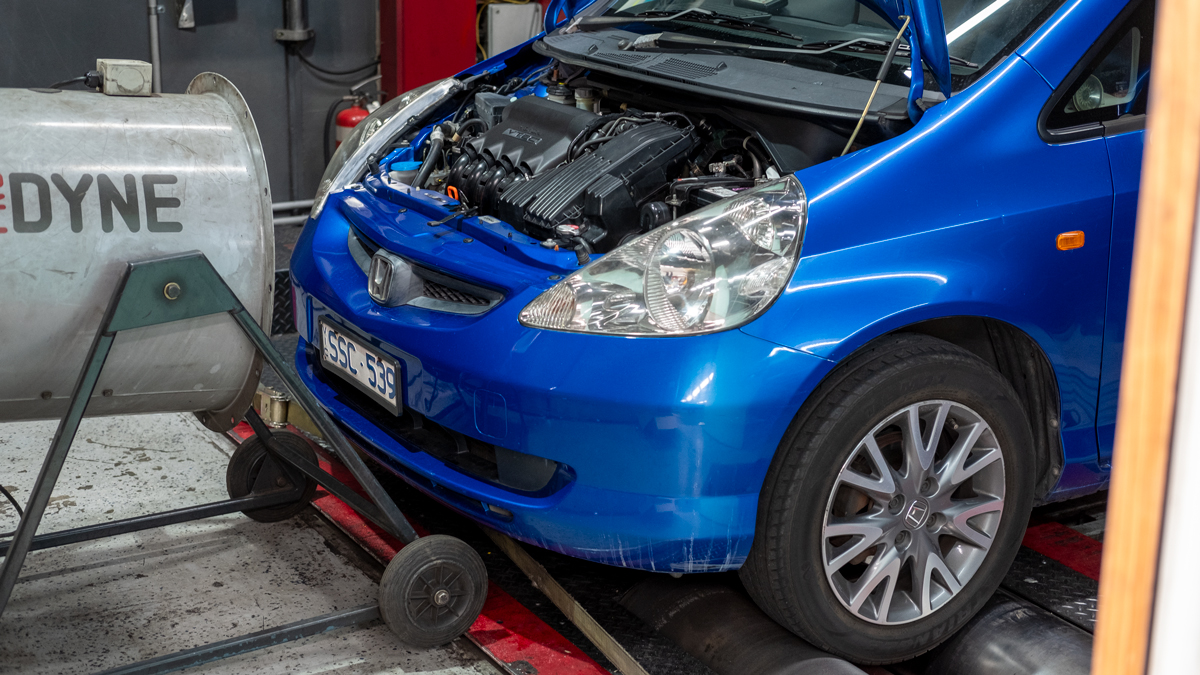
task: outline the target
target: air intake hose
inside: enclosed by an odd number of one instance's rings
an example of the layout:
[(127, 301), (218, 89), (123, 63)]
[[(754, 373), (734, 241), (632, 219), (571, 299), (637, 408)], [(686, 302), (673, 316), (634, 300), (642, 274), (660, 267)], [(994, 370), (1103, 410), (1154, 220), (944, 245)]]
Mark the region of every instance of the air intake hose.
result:
[(429, 140), (424, 159), (413, 182), (413, 187), (423, 188), (439, 159), (441, 155), (446, 135), (441, 124), (435, 127), (430, 134)]

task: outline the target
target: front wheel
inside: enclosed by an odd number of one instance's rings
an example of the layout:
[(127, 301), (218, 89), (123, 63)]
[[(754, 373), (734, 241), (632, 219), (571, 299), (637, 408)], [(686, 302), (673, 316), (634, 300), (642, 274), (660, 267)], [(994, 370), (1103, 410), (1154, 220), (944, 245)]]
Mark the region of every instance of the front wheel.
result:
[(1018, 397), (1005, 379), (978, 357), (949, 343), (916, 334), (887, 337), (853, 356), (820, 385), (790, 426), (769, 472), (761, 498), (755, 543), (741, 576), (752, 597), (771, 617), (818, 647), (860, 663), (887, 663), (914, 657), (936, 646), (968, 621), (995, 591), (1018, 550), (1032, 503), (1033, 477), (1032, 437)]

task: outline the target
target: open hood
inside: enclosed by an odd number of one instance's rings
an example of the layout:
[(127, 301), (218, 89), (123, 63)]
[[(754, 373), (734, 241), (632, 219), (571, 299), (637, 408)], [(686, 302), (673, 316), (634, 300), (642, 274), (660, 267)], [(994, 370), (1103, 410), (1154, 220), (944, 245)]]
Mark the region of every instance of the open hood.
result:
[[(888, 20), (898, 30), (904, 23), (902, 16), (913, 17), (905, 36), (911, 48), (911, 56), (914, 63), (924, 62), (935, 76), (939, 90), (948, 98), (951, 94), (949, 50), (943, 14), (940, 0), (857, 0)], [(559, 28), (583, 9), (593, 4), (597, 0), (550, 0), (544, 16), (544, 24), (547, 33)], [(913, 68), (908, 107), (910, 116), (914, 121), (920, 118), (922, 111), (915, 103), (924, 95), (925, 85), (923, 68)]]
[[(904, 23), (900, 16), (911, 16), (912, 20), (907, 37), (912, 50), (912, 63), (925, 62), (935, 76), (940, 91), (948, 98), (951, 93), (949, 50), (943, 14), (940, 0), (858, 0), (886, 18), (898, 29)], [(924, 92), (924, 74), (920, 68), (913, 68), (908, 110), (915, 121), (921, 114), (915, 105), (916, 100), (921, 98)]]

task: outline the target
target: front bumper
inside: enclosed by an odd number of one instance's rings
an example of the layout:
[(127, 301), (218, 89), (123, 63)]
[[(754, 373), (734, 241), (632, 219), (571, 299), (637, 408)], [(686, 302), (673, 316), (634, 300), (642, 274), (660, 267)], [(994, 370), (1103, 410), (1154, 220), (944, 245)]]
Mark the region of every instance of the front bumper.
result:
[[(801, 401), (832, 365), (825, 360), (770, 343), (736, 330), (685, 338), (624, 338), (529, 329), (516, 320), (520, 309), (554, 282), (544, 270), (524, 265), (525, 274), (488, 279), (490, 247), (472, 265), (470, 248), (446, 252), (445, 237), (407, 240), (392, 236), (388, 249), (473, 282), (504, 286), (505, 300), (484, 315), (464, 316), (405, 306), (385, 309), (370, 301), (365, 276), (346, 251), (349, 226), (369, 228), (366, 217), (386, 217), (390, 228), (429, 234), (428, 218), (409, 212), (369, 213), (360, 199), (353, 209), (327, 208), (319, 224), (309, 223), (291, 261), (302, 340), (295, 361), (302, 380), (363, 449), (422, 491), (474, 519), (528, 543), (596, 562), (648, 570), (690, 572), (730, 570), (743, 564), (752, 542), (759, 493), (773, 454)], [(380, 415), (322, 367), (308, 343), (321, 316), (370, 341), (401, 363), (406, 420)], [(555, 480), (539, 491), (514, 490), (423, 448), (419, 436), (399, 430), (414, 419), (458, 439), (560, 463)], [(443, 247), (436, 256), (421, 248), (428, 243)]]

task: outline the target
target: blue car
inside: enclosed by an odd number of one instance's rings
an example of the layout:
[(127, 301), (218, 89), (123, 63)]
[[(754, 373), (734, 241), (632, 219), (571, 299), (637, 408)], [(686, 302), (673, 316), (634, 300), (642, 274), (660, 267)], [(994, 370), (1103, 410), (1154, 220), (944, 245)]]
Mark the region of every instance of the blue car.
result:
[(1104, 489), (1110, 472), (1150, 67), (1154, 6), (1150, 0), (656, 0), (554, 2), (547, 14), (547, 33), (460, 74), (393, 98), (360, 124), (329, 165), (291, 263), (302, 379), (361, 449), (426, 494), (479, 522), (529, 544), (604, 564), (675, 574), (738, 570), (751, 597), (775, 620), (821, 648), (864, 664), (913, 658), (955, 633), (994, 592), (1018, 550), (1032, 506)]

